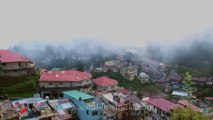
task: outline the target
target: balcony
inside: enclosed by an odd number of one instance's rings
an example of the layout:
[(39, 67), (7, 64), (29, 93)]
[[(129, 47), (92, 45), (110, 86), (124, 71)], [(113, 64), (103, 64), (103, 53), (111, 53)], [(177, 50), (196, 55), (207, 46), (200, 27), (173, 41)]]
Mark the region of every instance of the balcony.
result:
[(92, 84), (90, 83), (86, 85), (74, 86), (71, 85), (70, 87), (65, 86), (65, 87), (60, 86), (60, 88), (58, 85), (47, 87), (42, 87), (41, 85), (40, 90), (66, 90), (75, 89), (88, 88), (92, 87)]

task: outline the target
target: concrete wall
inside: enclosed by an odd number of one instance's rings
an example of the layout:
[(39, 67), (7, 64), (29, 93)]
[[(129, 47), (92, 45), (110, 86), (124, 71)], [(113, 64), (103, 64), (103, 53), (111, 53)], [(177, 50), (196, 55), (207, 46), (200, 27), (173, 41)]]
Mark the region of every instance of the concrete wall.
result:
[(115, 63), (112, 61), (106, 61), (105, 64), (107, 66), (115, 66)]
[(130, 80), (134, 80), (137, 75), (138, 74), (137, 69), (133, 69), (133, 70), (130, 68), (121, 68), (120, 73), (128, 79)]
[(12, 63), (4, 63), (7, 65), (2, 64), (2, 69), (5, 70), (9, 70), (20, 69), (29, 68), (33, 68), (34, 66), (35, 65), (31, 63), (21, 62), (16, 62)]
[(3, 71), (0, 75), (1, 76), (8, 76), (12, 77), (21, 76), (28, 75), (28, 71), (26, 70), (11, 70), (7, 71)]
[(164, 116), (165, 112), (158, 108), (153, 106), (150, 107), (153, 112), (161, 116)]
[[(66, 99), (69, 99), (76, 105), (77, 109), (77, 114), (80, 120), (102, 120), (103, 118), (103, 109), (101, 108), (92, 108), (87, 105), (87, 104), (82, 101), (76, 99), (66, 95), (64, 95), (65, 100)], [(98, 115), (93, 116), (92, 113), (93, 112), (95, 111), (98, 111)]]
[(149, 82), (149, 77), (139, 77), (139, 78), (141, 82), (141, 83), (145, 83)]
[(91, 80), (89, 78), (88, 80), (84, 80), (79, 82), (46, 82), (40, 81), (39, 84), (40, 87), (50, 88), (59, 87), (63, 88), (72, 87), (85, 86), (91, 84)]
[(105, 87), (99, 86), (96, 85), (97, 90), (102, 91), (112, 91), (117, 90), (117, 86), (116, 85), (114, 86), (109, 86)]

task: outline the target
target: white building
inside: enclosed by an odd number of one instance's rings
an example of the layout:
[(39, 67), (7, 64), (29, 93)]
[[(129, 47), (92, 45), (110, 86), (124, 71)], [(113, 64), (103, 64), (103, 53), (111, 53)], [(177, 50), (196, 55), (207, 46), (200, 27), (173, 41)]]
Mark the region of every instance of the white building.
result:
[(150, 79), (149, 75), (143, 72), (139, 74), (138, 79), (142, 82), (140, 83), (145, 83), (149, 82), (149, 77)]

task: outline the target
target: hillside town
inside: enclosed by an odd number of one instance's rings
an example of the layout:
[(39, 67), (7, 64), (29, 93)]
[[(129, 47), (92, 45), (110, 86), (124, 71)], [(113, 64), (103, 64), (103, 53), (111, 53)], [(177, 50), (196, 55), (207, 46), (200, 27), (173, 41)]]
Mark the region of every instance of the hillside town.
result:
[[(197, 114), (201, 114), (210, 118), (213, 116), (213, 96), (204, 96), (200, 97), (194, 92), (189, 93), (185, 87), (187, 75), (177, 73), (176, 70), (166, 71), (169, 65), (167, 64), (138, 56), (136, 52), (132, 50), (128, 50), (117, 53), (115, 59), (106, 60), (98, 65), (90, 67), (81, 71), (77, 69), (70, 69), (58, 68), (46, 69), (38, 66), (30, 59), (8, 50), (0, 50), (0, 79), (1, 84), (0, 95), (0, 120), (169, 120), (177, 108), (178, 109), (189, 109)], [(189, 76), (190, 80), (199, 92), (199, 87), (204, 87), (213, 88), (213, 80), (211, 76), (201, 77)], [(22, 80), (13, 92), (7, 92), (8, 88), (10, 89), (10, 84), (14, 84), (18, 84), (18, 77), (28, 76), (29, 78), (25, 81)], [(19, 88), (23, 89), (21, 85), (23, 85), (22, 82), (30, 83), (31, 86), (24, 86), (24, 91), (16, 90)], [(11, 80), (9, 85), (3, 86)], [(129, 54), (129, 58), (124, 58)], [(26, 96), (22, 97), (21, 96), (28, 93)], [(34, 81), (30, 78), (35, 78)]]

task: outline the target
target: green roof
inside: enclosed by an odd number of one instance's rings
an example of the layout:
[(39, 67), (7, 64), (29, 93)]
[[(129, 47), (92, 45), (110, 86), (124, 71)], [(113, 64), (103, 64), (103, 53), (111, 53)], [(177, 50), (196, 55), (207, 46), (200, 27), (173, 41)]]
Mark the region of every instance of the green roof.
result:
[(63, 68), (52, 68), (51, 70), (59, 71), (64, 70)]
[(73, 91), (66, 91), (62, 93), (65, 94), (69, 96), (79, 100), (80, 97), (81, 99), (84, 100), (90, 99), (95, 97), (92, 96), (87, 94), (76, 90), (71, 90)]

